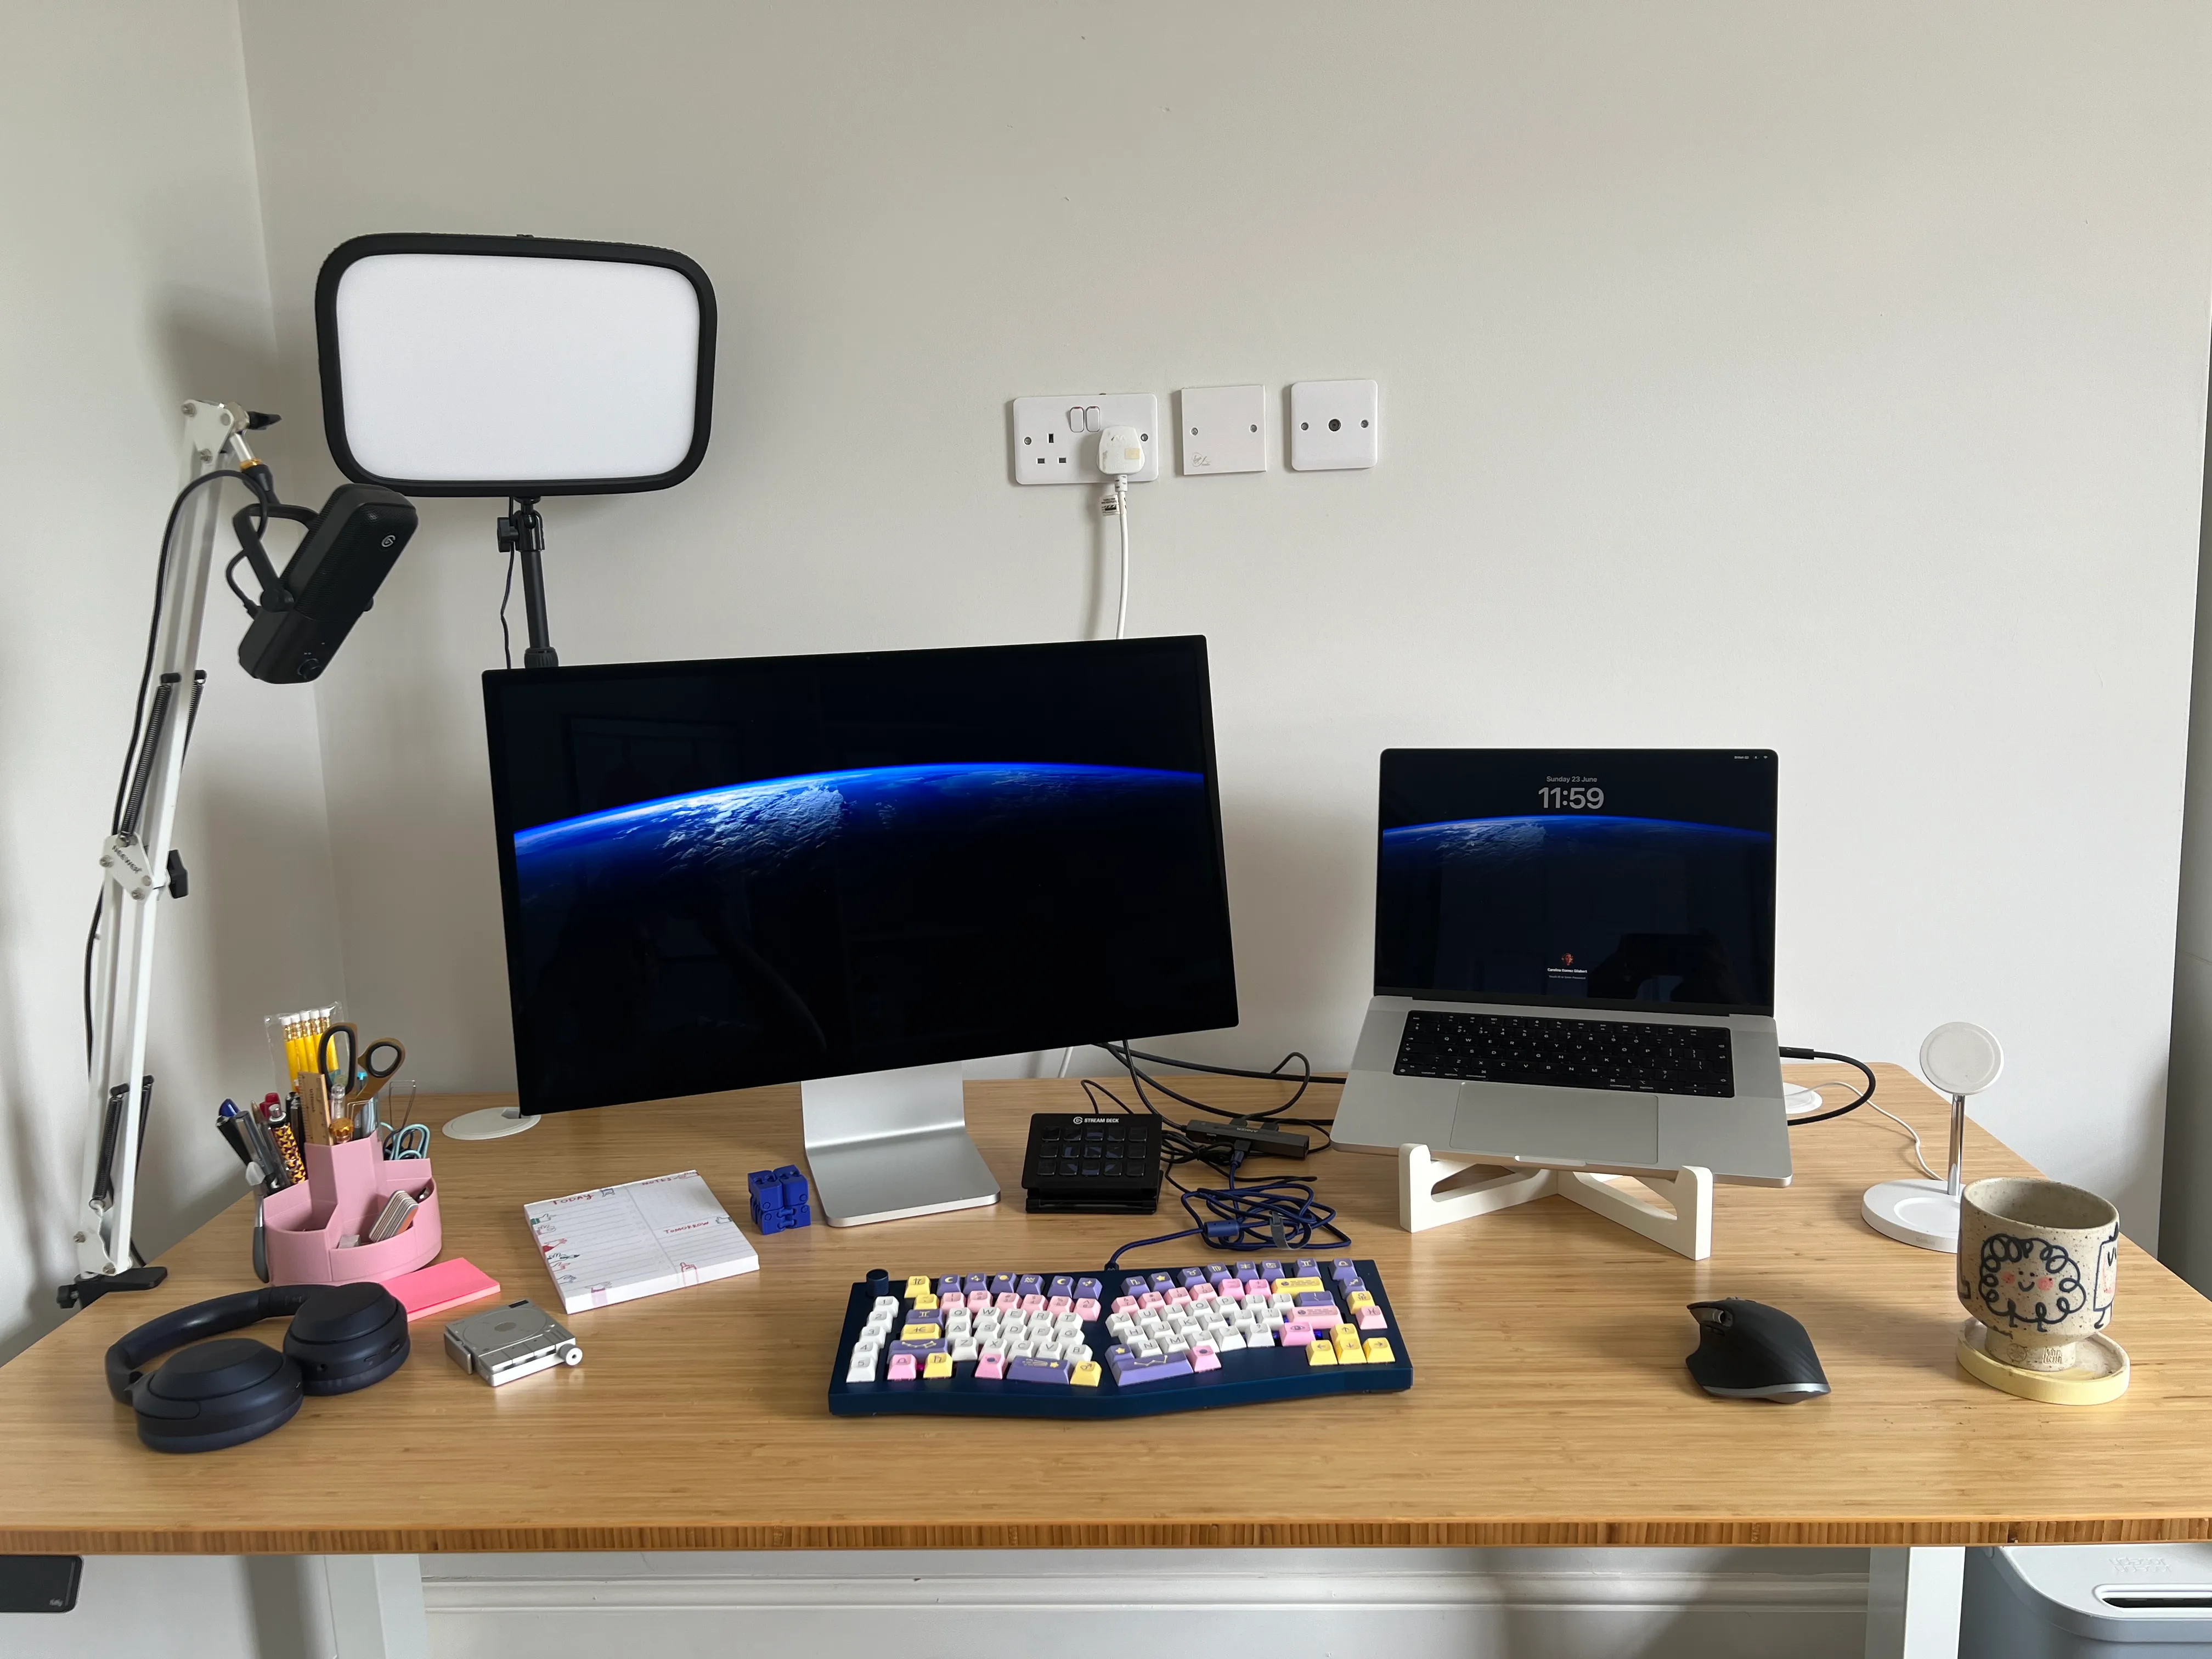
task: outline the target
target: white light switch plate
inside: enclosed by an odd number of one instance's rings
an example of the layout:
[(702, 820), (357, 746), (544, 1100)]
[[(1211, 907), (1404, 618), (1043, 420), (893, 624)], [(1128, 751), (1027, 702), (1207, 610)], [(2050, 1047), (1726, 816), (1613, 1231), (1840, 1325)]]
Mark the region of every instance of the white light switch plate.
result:
[(1368, 380), (1298, 381), (1290, 387), (1289, 466), (1298, 471), (1364, 469), (1377, 465), (1379, 439), (1379, 395), (1376, 381)]
[(1183, 475), (1266, 471), (1265, 386), (1251, 385), (1184, 389), (1180, 393), (1179, 441)]
[(1130, 425), (1138, 428), (1146, 453), (1143, 466), (1127, 476), (1133, 483), (1158, 479), (1162, 434), (1158, 422), (1158, 399), (1155, 394), (1073, 393), (1058, 396), (1023, 397), (1012, 399), (1012, 465), (1016, 483), (1025, 485), (1105, 483), (1105, 477), (1097, 466), (1098, 433), (1103, 426)]

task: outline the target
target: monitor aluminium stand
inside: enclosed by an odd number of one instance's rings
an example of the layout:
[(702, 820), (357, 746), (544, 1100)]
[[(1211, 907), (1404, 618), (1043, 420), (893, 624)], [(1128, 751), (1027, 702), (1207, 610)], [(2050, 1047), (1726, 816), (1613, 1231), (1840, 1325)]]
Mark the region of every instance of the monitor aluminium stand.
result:
[(853, 1226), (996, 1204), (1001, 1189), (965, 1128), (962, 1066), (955, 1062), (804, 1081), (801, 1085), (803, 1140), (817, 1207), (830, 1226)]

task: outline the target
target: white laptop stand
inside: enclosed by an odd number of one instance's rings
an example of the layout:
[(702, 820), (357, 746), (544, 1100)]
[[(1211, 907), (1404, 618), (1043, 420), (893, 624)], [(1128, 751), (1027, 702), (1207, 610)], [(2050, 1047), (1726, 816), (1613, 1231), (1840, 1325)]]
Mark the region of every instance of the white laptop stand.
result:
[(1486, 1214), (1557, 1194), (1696, 1261), (1711, 1255), (1713, 1177), (1709, 1169), (1684, 1165), (1671, 1179), (1650, 1173), (1635, 1178), (1673, 1206), (1671, 1212), (1620, 1189), (1613, 1182), (1624, 1177), (1595, 1174), (1580, 1169), (1501, 1168), (1497, 1175), (1440, 1197), (1436, 1188), (1461, 1172), (1479, 1165), (1498, 1166), (1496, 1158), (1455, 1154), (1433, 1155), (1425, 1145), (1402, 1144), (1398, 1152), (1400, 1225), (1410, 1233)]

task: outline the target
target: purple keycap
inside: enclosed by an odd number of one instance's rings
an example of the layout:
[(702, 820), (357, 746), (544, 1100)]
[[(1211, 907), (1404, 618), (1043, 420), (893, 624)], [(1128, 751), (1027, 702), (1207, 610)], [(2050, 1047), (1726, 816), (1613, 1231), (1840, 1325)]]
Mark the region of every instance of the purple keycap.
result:
[(1150, 1288), (1163, 1295), (1171, 1289), (1177, 1287), (1172, 1275), (1166, 1272), (1155, 1272), (1150, 1275)]
[(1016, 1287), (1013, 1275), (1003, 1273), (991, 1275), (987, 1287), (994, 1298), (999, 1295), (1014, 1292)]
[(950, 1274), (939, 1279), (936, 1293), (941, 1297), (954, 1294), (965, 1294), (960, 1275)]
[(1125, 1293), (1130, 1297), (1141, 1297), (1152, 1289), (1149, 1280), (1140, 1273), (1125, 1277), (1124, 1285)]
[(1113, 1349), (1109, 1351), (1109, 1364), (1119, 1386), (1126, 1387), (1192, 1375), (1191, 1366), (1186, 1356), (1164, 1355), (1150, 1358), (1139, 1358), (1125, 1350)]
[(1317, 1278), (1322, 1276), (1317, 1261), (1310, 1259), (1299, 1259), (1296, 1264), (1296, 1276), (1299, 1277)]
[(1364, 1281), (1355, 1276), (1340, 1282), (1339, 1287), (1341, 1291), (1346, 1295), (1367, 1290)]
[(1226, 1267), (1219, 1264), (1210, 1264), (1206, 1270), (1206, 1279), (1218, 1291), (1224, 1285), (1231, 1281), (1231, 1275)]
[(972, 1273), (966, 1276), (962, 1285), (963, 1294), (971, 1295), (988, 1291), (988, 1284), (985, 1275), (979, 1273)]
[(1099, 1279), (1092, 1277), (1083, 1277), (1076, 1279), (1073, 1294), (1077, 1300), (1088, 1299), (1103, 1303), (1106, 1299), (1103, 1283)]
[(1259, 1265), (1259, 1277), (1271, 1282), (1286, 1277), (1280, 1262), (1273, 1261), (1262, 1261)]
[(1019, 1276), (1014, 1287), (1017, 1294), (1024, 1298), (1033, 1295), (1042, 1295), (1043, 1278), (1038, 1274), (1024, 1274)]
[(917, 1362), (933, 1352), (951, 1352), (951, 1343), (947, 1339), (939, 1338), (930, 1340), (894, 1340), (886, 1346), (885, 1353), (894, 1357), (902, 1353), (915, 1357)]
[(1357, 1271), (1353, 1262), (1347, 1259), (1337, 1259), (1332, 1264), (1331, 1278), (1339, 1283), (1357, 1279)]
[(1178, 1276), (1180, 1285), (1186, 1289), (1193, 1288), (1200, 1284), (1206, 1282), (1206, 1276), (1201, 1269), (1194, 1267), (1182, 1268)]
[(1249, 1261), (1242, 1261), (1234, 1264), (1232, 1270), (1233, 1274), (1241, 1280), (1248, 1281), (1258, 1277), (1258, 1270), (1255, 1263)]
[(1005, 1381), (1066, 1384), (1071, 1381), (1073, 1366), (1067, 1362), (1032, 1358), (1018, 1358), (1009, 1361)]
[(1050, 1279), (1045, 1292), (1048, 1299), (1054, 1297), (1066, 1297), (1072, 1301), (1074, 1296), (1073, 1278), (1068, 1275), (1058, 1275)]
[(1310, 1310), (1316, 1316), (1308, 1322), (1324, 1322), (1317, 1316), (1327, 1316), (1326, 1322), (1334, 1325), (1337, 1304), (1327, 1292), (1299, 1292), (1293, 1298), (1293, 1306), (1303, 1314)]

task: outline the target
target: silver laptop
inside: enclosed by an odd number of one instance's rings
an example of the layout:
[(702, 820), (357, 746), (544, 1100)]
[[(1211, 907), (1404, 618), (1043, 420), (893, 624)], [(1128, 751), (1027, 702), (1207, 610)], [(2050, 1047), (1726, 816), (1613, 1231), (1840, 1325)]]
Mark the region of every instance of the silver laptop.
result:
[(1407, 1143), (1531, 1164), (1633, 1173), (1702, 1164), (1719, 1180), (1785, 1186), (1792, 1171), (1773, 1011), (1777, 759), (1769, 750), (1393, 750), (1382, 755), (1374, 998), (1364, 1024), (1333, 1131), (1340, 1145), (1387, 1151)]

